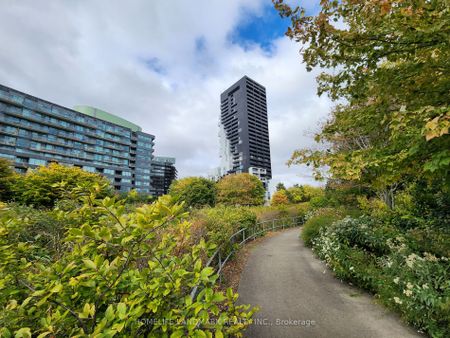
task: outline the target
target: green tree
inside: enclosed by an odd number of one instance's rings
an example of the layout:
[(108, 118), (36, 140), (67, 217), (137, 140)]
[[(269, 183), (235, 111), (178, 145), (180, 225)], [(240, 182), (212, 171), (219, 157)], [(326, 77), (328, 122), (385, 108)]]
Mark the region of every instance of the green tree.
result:
[(292, 9), (280, 0), (274, 2), (281, 15), (292, 19), (292, 24), (286, 35), (304, 44), (302, 56), (308, 70), (318, 67), (333, 70), (322, 72), (318, 78), (318, 94), (326, 93), (334, 100), (340, 101), (316, 138), (323, 146), (323, 150), (300, 149), (293, 154), (290, 164), (311, 164), (318, 179), (324, 177), (321, 168), (327, 167), (333, 178), (358, 182), (362, 185), (370, 185), (389, 206), (394, 207), (394, 193), (406, 180), (416, 177), (425, 177), (437, 179), (442, 183), (449, 182), (450, 152), (450, 141), (448, 133), (450, 122), (449, 104), (450, 70), (450, 46), (448, 38), (450, 34), (450, 14), (447, 1), (408, 0), (404, 1), (321, 1), (321, 9), (317, 15), (307, 15), (303, 8)]
[(14, 171), (13, 171), (11, 162), (5, 159), (1, 158), (0, 159), (0, 201), (6, 201), (11, 199), (11, 185), (14, 175)]
[(292, 187), (288, 188), (287, 191), (288, 195), (287, 195), (292, 203), (296, 203), (307, 202), (311, 200), (311, 198), (318, 197), (320, 197), (324, 195), (324, 193), (323, 189), (319, 187), (315, 187), (308, 185), (299, 185), (297, 184)]
[(88, 193), (93, 186), (96, 186), (98, 197), (103, 197), (112, 194), (112, 189), (108, 180), (104, 177), (97, 174), (86, 172), (79, 168), (66, 166), (54, 163), (52, 163), (47, 166), (41, 166), (33, 170), (29, 170), (26, 174), (18, 176), (12, 187), (14, 200), (20, 203), (37, 207), (53, 207), (58, 200), (78, 198), (76, 195), (82, 195)]
[(262, 205), (264, 202), (265, 190), (263, 184), (256, 176), (245, 173), (229, 175), (222, 178), (217, 184), (217, 202), (226, 205)]
[(215, 183), (211, 180), (205, 178), (199, 177), (189, 177), (177, 180), (176, 180), (170, 185), (169, 193), (175, 200), (180, 202), (184, 201), (186, 206), (191, 207), (197, 208), (207, 206), (214, 206), (216, 201), (216, 190)]
[(286, 189), (285, 185), (281, 182), (279, 182), (276, 186), (276, 191), (285, 190), (286, 190)]

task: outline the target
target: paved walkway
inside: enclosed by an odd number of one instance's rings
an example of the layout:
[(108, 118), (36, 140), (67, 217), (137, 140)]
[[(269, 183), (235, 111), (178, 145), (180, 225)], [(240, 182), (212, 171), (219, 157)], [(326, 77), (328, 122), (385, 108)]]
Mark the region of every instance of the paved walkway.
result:
[(314, 257), (311, 250), (305, 247), (299, 237), (299, 228), (286, 230), (267, 239), (253, 249), (242, 274), (239, 287), (240, 303), (258, 305), (261, 309), (255, 316), (256, 323), (246, 331), (245, 336), (259, 338), (272, 337), (276, 338), (303, 337), (349, 338), (382, 337), (396, 338), (409, 337), (423, 337), (401, 322), (398, 317), (375, 303), (371, 297), (357, 289), (340, 282), (321, 261)]

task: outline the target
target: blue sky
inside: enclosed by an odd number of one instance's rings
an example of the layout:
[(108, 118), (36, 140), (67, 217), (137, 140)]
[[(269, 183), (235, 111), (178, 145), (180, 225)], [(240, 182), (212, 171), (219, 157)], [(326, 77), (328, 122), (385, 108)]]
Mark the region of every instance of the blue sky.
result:
[(283, 36), (289, 26), (290, 20), (285, 18), (281, 18), (277, 11), (270, 5), (266, 5), (261, 12), (255, 12), (247, 11), (243, 16), (242, 20), (230, 35), (231, 41), (244, 47), (245, 48), (249, 48), (253, 44), (259, 44), (264, 51), (271, 53), (273, 46), (273, 41)]

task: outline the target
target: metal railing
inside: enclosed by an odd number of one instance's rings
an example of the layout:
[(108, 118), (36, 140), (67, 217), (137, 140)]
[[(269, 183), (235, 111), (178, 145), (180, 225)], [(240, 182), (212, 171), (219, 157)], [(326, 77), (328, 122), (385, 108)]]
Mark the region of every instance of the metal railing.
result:
[[(219, 274), (219, 281), (221, 281), (221, 274), (225, 265), (236, 251), (246, 243), (269, 231), (273, 231), (279, 229), (283, 229), (298, 226), (303, 223), (303, 217), (287, 217), (258, 222), (253, 227), (247, 228), (243, 228), (233, 234), (223, 243), (218, 247), (208, 260), (205, 267), (213, 267), (216, 274)], [(193, 300), (198, 291), (198, 285), (191, 290), (191, 297)], [(228, 246), (230, 246), (230, 252), (225, 252), (225, 258), (223, 256), (222, 250)]]

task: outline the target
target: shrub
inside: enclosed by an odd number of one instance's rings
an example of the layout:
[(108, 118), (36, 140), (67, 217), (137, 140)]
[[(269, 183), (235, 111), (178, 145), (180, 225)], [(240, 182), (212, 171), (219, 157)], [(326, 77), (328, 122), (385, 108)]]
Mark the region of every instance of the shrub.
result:
[(33, 170), (29, 170), (25, 175), (17, 175), (12, 186), (14, 200), (19, 203), (27, 205), (32, 205), (36, 207), (53, 207), (58, 200), (73, 198), (77, 199), (81, 196), (91, 192), (94, 185), (96, 187), (95, 192), (96, 196), (101, 198), (112, 194), (112, 189), (108, 180), (104, 177), (97, 174), (86, 172), (79, 168), (66, 166), (54, 163), (52, 163), (47, 166), (41, 166)]
[(169, 193), (175, 200), (180, 202), (184, 202), (187, 207), (191, 207), (196, 208), (207, 206), (214, 206), (216, 201), (216, 190), (215, 183), (208, 179), (200, 177), (188, 177), (182, 179), (176, 180), (170, 185)]
[(320, 209), (305, 215), (306, 221), (303, 225), (301, 232), (301, 236), (304, 241), (306, 246), (310, 247), (314, 238), (317, 237), (321, 228), (331, 225), (335, 221), (343, 217), (342, 213), (341, 213), (334, 209)]
[(271, 205), (275, 206), (280, 205), (287, 205), (289, 202), (288, 196), (285, 190), (280, 190), (278, 191), (277, 191), (273, 194), (271, 202)]
[(0, 201), (7, 201), (11, 199), (11, 181), (13, 180), (14, 174), (11, 162), (5, 159), (1, 158), (0, 159)]
[(238, 205), (244, 206), (261, 205), (264, 203), (265, 190), (263, 184), (256, 176), (245, 173), (229, 175), (222, 178), (217, 184), (217, 202), (221, 204), (233, 206)]
[[(102, 200), (93, 199), (94, 193), (83, 197), (81, 206), (71, 211), (57, 213), (60, 220), (74, 219), (80, 222), (76, 225), (69, 225), (63, 241), (67, 246), (61, 255), (46, 259), (30, 256), (39, 244), (36, 240), (26, 241), (14, 235), (21, 232), (22, 218), (0, 218), (0, 315), (0, 337), (86, 336), (105, 337), (170, 336), (174, 337), (191, 336), (236, 336), (245, 328), (254, 310), (249, 310), (249, 306), (236, 305), (237, 295), (230, 289), (225, 293), (216, 290), (215, 285), (217, 278), (210, 267), (204, 267), (204, 258), (215, 248), (204, 241), (187, 247), (182, 244), (189, 240), (190, 227), (180, 205), (174, 205), (167, 199), (161, 199), (153, 204), (144, 206), (131, 213), (126, 214), (123, 202), (108, 197)], [(195, 298), (191, 298), (190, 293), (195, 284), (201, 290)]]
[[(379, 220), (365, 216), (356, 219), (348, 218), (335, 222), (331, 226), (321, 228), (318, 235), (313, 240), (313, 251), (331, 267), (338, 277), (347, 280), (376, 294), (382, 303), (399, 312), (406, 320), (434, 337), (446, 337), (450, 335), (449, 317), (450, 307), (450, 290), (448, 284), (450, 278), (449, 257), (442, 255), (450, 248), (450, 237), (447, 230), (428, 227), (417, 229), (411, 229), (406, 232), (385, 220)], [(434, 249), (432, 243), (417, 238), (425, 234), (440, 243), (437, 247), (440, 255), (429, 252)], [(446, 245), (447, 249), (443, 250)]]
[(316, 196), (318, 197), (314, 197), (309, 201), (309, 205), (313, 208), (324, 208), (328, 206), (329, 204), (329, 203), (328, 199), (324, 196)]
[(217, 184), (217, 203), (233, 206), (240, 205), (244, 206), (257, 205), (262, 205), (264, 202), (265, 189), (261, 181), (256, 176), (245, 173), (239, 174), (228, 175), (222, 178)]
[[(204, 208), (193, 215), (194, 221), (204, 229), (203, 233), (208, 242), (213, 243), (219, 246), (227, 241), (233, 234), (241, 229), (247, 229), (256, 225), (257, 219), (256, 214), (248, 208), (242, 207), (218, 206), (214, 208)], [(231, 249), (230, 247), (225, 247), (223, 253), (228, 254)], [(197, 231), (201, 231), (198, 228)]]

